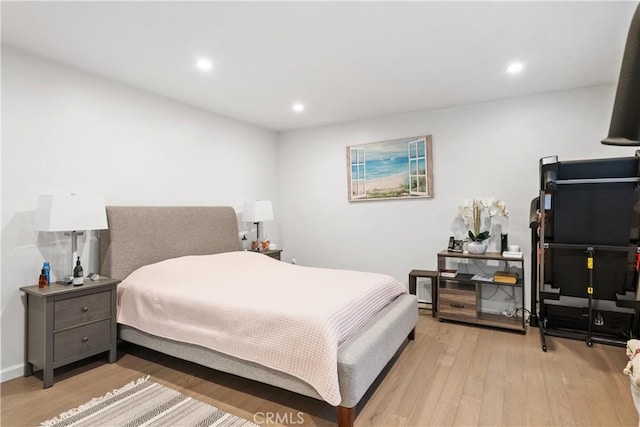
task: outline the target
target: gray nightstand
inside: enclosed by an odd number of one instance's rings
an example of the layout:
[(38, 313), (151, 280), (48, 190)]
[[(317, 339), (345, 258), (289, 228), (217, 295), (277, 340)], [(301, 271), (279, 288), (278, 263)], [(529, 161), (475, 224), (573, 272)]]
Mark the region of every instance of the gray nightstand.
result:
[(43, 369), (43, 387), (47, 388), (53, 386), (53, 373), (54, 369), (102, 352), (108, 352), (108, 363), (116, 362), (117, 355), (116, 287), (120, 281), (108, 278), (102, 278), (96, 281), (86, 280), (82, 286), (53, 283), (48, 287), (41, 289), (36, 285), (19, 288), (25, 293), (26, 302), (25, 319), (25, 361), (24, 376), (33, 375), (34, 365)]
[(260, 251), (260, 253), (271, 257), (278, 260), (281, 260), (281, 255), (282, 249), (276, 249), (274, 250), (270, 250)]

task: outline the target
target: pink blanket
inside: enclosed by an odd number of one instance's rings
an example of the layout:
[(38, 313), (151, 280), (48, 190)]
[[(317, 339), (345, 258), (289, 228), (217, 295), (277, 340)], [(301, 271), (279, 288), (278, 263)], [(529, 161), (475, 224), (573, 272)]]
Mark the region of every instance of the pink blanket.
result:
[(404, 286), (391, 277), (383, 274), (305, 267), (287, 264), (264, 255), (250, 252), (230, 252), (222, 254), (176, 258), (143, 267), (130, 274), (118, 287), (118, 322), (157, 336), (198, 345), (290, 374), (310, 384), (326, 402), (337, 407), (341, 401), (337, 373), (337, 353), (339, 345), (344, 342), (379, 311), (399, 295), (407, 292)]

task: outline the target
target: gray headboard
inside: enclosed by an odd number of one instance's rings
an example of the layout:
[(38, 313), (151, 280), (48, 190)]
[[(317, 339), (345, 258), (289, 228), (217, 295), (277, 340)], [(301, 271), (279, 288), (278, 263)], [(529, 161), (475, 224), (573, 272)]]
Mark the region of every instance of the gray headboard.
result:
[(106, 276), (122, 280), (139, 267), (171, 258), (187, 255), (201, 255), (241, 250), (241, 244), (239, 240), (236, 213), (232, 207), (140, 207), (110, 206), (106, 208), (109, 229), (100, 233), (100, 275)]

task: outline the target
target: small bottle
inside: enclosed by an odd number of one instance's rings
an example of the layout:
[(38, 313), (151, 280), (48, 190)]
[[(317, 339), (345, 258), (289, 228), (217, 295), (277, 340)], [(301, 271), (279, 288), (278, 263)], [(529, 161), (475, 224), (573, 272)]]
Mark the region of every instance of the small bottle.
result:
[(47, 283), (48, 287), (50, 284), (50, 266), (49, 262), (45, 261), (43, 267), (44, 272), (45, 272)]
[(242, 238), (241, 240), (242, 244), (242, 247), (244, 251), (247, 251), (249, 247), (249, 243), (245, 233)]
[(46, 288), (48, 285), (45, 269), (43, 269), (45, 268), (41, 269), (41, 273), (39, 277), (38, 283), (38, 287), (42, 289), (42, 288)]
[(77, 260), (76, 265), (73, 272), (73, 277), (72, 282), (74, 286), (78, 286), (83, 284), (83, 269), (80, 262), (80, 257), (78, 256)]

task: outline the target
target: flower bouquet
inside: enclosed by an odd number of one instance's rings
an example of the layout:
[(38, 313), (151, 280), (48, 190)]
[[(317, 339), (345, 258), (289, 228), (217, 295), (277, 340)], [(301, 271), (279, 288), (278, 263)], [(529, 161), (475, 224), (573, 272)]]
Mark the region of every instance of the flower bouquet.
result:
[[(458, 209), (457, 218), (462, 221), (468, 230), (468, 241), (474, 242), (483, 243), (477, 253), (484, 253), (486, 250), (486, 240), (491, 237), (490, 232), (492, 218), (498, 216), (508, 219), (509, 213), (504, 202), (493, 198), (486, 198), (482, 199), (466, 199)], [(485, 230), (481, 230), (484, 226)]]

